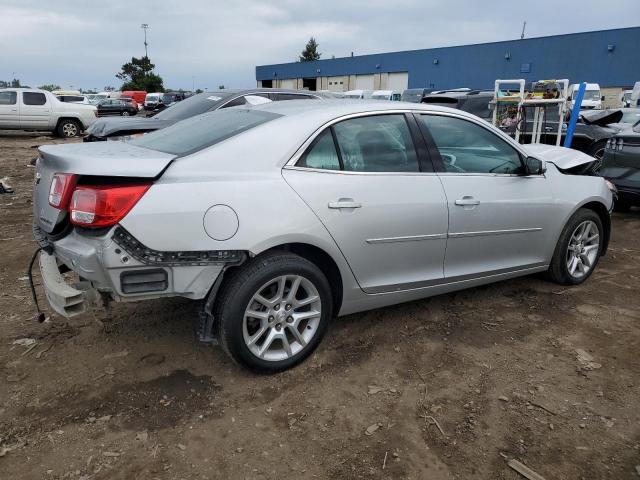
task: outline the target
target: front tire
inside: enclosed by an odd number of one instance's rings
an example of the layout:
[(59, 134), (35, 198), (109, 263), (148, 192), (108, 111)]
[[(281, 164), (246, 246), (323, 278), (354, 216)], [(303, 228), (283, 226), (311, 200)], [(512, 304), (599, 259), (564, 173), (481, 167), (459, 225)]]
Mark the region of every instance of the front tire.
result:
[(121, 116), (126, 117), (130, 116), (130, 115), (129, 111), (125, 110), (121, 112)]
[(237, 363), (257, 373), (277, 373), (293, 367), (308, 357), (319, 344), (325, 334), (332, 315), (332, 298), (330, 286), (322, 271), (314, 264), (297, 255), (285, 252), (275, 252), (251, 260), (237, 270), (231, 272), (218, 295), (213, 317), (218, 320), (218, 330), (221, 346)]
[(604, 236), (604, 232), (601, 219), (594, 211), (587, 209), (579, 209), (568, 221), (561, 234), (548, 272), (552, 281), (564, 285), (577, 285), (583, 283), (593, 272), (601, 255)]
[(77, 136), (80, 134), (81, 130), (80, 126), (78, 122), (74, 120), (69, 119), (67, 120), (62, 120), (59, 124), (56, 132), (59, 137), (66, 138), (72, 138)]

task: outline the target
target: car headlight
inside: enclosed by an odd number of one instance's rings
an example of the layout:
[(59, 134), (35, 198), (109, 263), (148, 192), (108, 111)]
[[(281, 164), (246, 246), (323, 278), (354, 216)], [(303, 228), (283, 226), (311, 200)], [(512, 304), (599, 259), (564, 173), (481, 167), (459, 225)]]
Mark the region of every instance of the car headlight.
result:
[(604, 180), (607, 187), (614, 195), (617, 194), (617, 187), (610, 181), (606, 179)]

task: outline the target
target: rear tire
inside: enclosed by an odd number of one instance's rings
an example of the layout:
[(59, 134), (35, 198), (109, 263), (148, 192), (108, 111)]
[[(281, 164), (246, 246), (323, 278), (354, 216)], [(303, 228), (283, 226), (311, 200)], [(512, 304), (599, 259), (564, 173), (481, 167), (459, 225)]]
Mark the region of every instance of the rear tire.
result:
[(130, 115), (129, 111), (125, 110), (121, 112), (121, 116), (126, 117), (130, 116)]
[(59, 137), (66, 138), (72, 138), (80, 135), (81, 129), (80, 124), (76, 120), (66, 119), (61, 121), (58, 125), (56, 132)]
[(579, 210), (569, 219), (560, 236), (548, 272), (550, 279), (556, 283), (563, 285), (577, 285), (583, 283), (593, 272), (601, 255), (604, 238), (604, 231), (600, 217), (594, 211), (584, 208)]
[(297, 255), (286, 252), (273, 252), (251, 260), (238, 269), (231, 271), (218, 294), (214, 310), (220, 342), (223, 349), (237, 363), (257, 373), (276, 373), (292, 368), (308, 357), (319, 344), (325, 334), (332, 315), (332, 295), (328, 281), (320, 269), (313, 263)]

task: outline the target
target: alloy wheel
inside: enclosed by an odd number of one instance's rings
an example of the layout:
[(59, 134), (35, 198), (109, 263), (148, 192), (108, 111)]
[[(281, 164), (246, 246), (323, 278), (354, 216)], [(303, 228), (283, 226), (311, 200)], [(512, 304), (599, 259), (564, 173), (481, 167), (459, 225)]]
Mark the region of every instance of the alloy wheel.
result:
[(62, 127), (63, 135), (66, 137), (73, 137), (77, 135), (78, 131), (78, 130), (77, 126), (73, 123), (65, 123)]
[(578, 225), (570, 237), (566, 258), (566, 263), (569, 274), (575, 278), (581, 278), (587, 275), (593, 267), (597, 259), (600, 243), (599, 230), (595, 222), (589, 220), (585, 220)]
[(267, 361), (282, 361), (297, 355), (309, 344), (318, 331), (321, 317), (321, 300), (317, 289), (311, 281), (300, 275), (283, 275), (266, 282), (254, 294), (245, 310), (243, 321), (243, 337), (246, 345), (253, 355)]

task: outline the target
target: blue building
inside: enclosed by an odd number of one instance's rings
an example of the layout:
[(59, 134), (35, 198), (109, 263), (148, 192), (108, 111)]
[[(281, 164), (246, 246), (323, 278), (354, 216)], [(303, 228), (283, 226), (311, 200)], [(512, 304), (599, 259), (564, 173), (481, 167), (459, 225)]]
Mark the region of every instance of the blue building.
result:
[(629, 88), (640, 79), (640, 27), (616, 29), (469, 45), (395, 52), (302, 62), (256, 66), (257, 86), (319, 90), (346, 91), (356, 89), (386, 89), (401, 90), (420, 87), (440, 89), (462, 87), (478, 89), (492, 89), (495, 79), (525, 78), (528, 82), (543, 79), (569, 78), (571, 84), (583, 81), (600, 84), (605, 94), (616, 95), (624, 88)]

